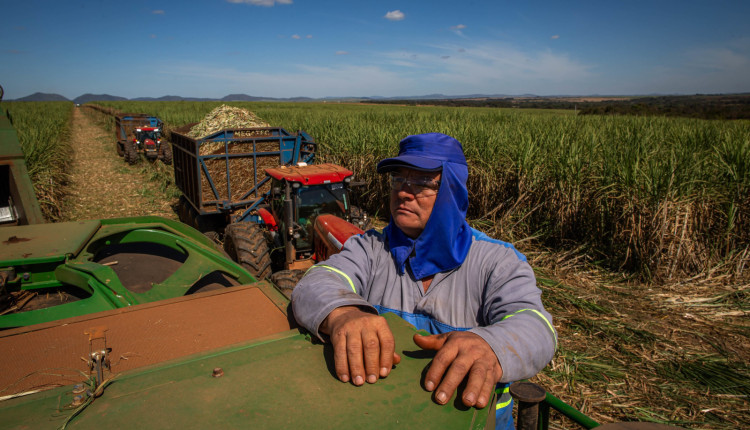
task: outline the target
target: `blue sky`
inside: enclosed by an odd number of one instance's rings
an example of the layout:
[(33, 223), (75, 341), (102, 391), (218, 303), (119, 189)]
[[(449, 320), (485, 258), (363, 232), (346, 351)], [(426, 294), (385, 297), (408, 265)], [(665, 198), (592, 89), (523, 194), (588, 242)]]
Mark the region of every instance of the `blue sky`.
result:
[(289, 0), (91, 0), (65, 1), (33, 0), (17, 1), (3, 0), (0, 9), (4, 21), (0, 29), (0, 82), (8, 100), (37, 92), (56, 93), (71, 99), (86, 93), (119, 95), (126, 98), (172, 95), (219, 98), (234, 93), (271, 97), (411, 96), (439, 93), (445, 94), (630, 95), (657, 93), (680, 94), (750, 92), (750, 0), (548, 1), (397, 0), (389, 1)]

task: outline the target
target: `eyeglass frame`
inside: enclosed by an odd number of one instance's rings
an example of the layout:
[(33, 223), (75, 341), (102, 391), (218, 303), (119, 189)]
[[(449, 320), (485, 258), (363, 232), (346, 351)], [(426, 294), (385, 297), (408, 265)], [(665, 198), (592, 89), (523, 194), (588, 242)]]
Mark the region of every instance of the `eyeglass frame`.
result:
[[(403, 190), (404, 186), (407, 185), (414, 195), (428, 197), (432, 196), (434, 194), (424, 194), (425, 189), (433, 191), (437, 194), (442, 180), (429, 179), (423, 176), (419, 176), (410, 178), (390, 173), (389, 183), (391, 190), (397, 192)], [(397, 188), (394, 186), (398, 183), (401, 185)]]

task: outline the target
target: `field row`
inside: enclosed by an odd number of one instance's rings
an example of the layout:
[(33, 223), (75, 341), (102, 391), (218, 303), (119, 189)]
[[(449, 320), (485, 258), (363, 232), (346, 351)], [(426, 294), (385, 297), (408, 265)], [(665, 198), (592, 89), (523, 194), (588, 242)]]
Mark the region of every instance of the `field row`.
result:
[[(426, 132), (442, 132), (453, 136), (463, 143), (470, 169), (470, 219), (473, 225), (499, 238), (516, 242), (525, 241), (556, 249), (580, 248), (592, 259), (612, 268), (630, 271), (644, 279), (664, 280), (699, 275), (721, 264), (730, 274), (744, 276), (750, 253), (750, 121), (714, 121), (654, 117), (576, 116), (570, 111), (470, 108), (389, 106), (312, 103), (237, 103), (228, 104), (250, 110), (268, 123), (294, 131), (302, 128), (319, 143), (319, 160), (338, 163), (353, 170), (357, 178), (370, 184), (361, 197), (363, 206), (371, 213), (386, 217), (387, 183), (374, 172), (378, 160), (396, 154), (399, 140), (407, 135)], [(147, 113), (162, 118), (170, 129), (201, 121), (220, 102), (125, 102), (101, 102), (100, 105), (123, 111)], [(58, 117), (64, 123), (69, 104), (10, 103), (11, 112), (25, 118), (19, 129), (40, 129), (44, 118)], [(43, 137), (40, 141), (63, 140), (58, 137)]]

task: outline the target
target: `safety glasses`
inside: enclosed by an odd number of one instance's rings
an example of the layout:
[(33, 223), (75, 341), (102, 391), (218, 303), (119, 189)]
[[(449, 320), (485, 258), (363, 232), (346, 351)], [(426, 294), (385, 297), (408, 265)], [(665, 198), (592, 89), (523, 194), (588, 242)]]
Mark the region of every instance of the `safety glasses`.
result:
[(425, 197), (436, 195), (440, 186), (440, 181), (425, 177), (413, 177), (407, 178), (391, 174), (390, 177), (390, 181), (391, 189), (395, 191), (401, 191), (405, 185), (408, 186), (408, 191), (416, 196)]

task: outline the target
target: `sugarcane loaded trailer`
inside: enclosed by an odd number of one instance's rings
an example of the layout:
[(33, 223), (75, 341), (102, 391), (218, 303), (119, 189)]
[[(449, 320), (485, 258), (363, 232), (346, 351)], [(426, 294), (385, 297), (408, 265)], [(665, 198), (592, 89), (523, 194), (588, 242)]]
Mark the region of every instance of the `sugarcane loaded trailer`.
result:
[(170, 132), (175, 155), (174, 164), (175, 184), (182, 191), (178, 211), (181, 220), (223, 244), (224, 250), (260, 280), (268, 277), (285, 290), (291, 289), (306, 268), (338, 251), (351, 235), (362, 233), (370, 225), (367, 215), (352, 203), (353, 171), (330, 163), (314, 164), (317, 144), (312, 137), (303, 131), (292, 133), (277, 127), (265, 127), (226, 129), (198, 138), (187, 136), (192, 124)]
[(138, 162), (142, 153), (150, 161), (159, 160), (168, 165), (172, 163), (172, 150), (167, 141), (162, 139), (163, 127), (163, 122), (157, 117), (145, 114), (133, 113), (116, 113), (114, 117), (115, 121), (116, 149), (119, 156), (124, 157), (125, 161), (132, 165)]

